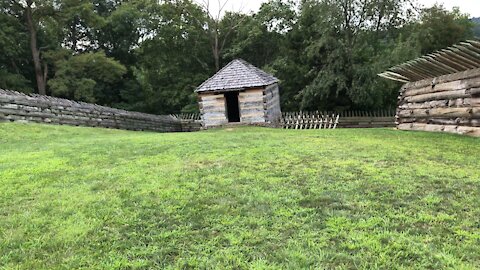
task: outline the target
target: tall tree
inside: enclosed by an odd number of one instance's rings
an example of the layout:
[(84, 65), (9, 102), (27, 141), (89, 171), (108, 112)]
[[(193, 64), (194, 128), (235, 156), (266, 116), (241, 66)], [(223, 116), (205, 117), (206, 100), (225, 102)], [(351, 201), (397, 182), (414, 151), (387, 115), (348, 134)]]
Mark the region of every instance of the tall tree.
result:
[(73, 56), (67, 52), (65, 58), (55, 61), (56, 70), (55, 77), (49, 81), (52, 93), (58, 96), (71, 99), (92, 102), (99, 102), (103, 104), (108, 103), (104, 99), (104, 95), (112, 85), (121, 80), (127, 69), (117, 61), (107, 57), (103, 52), (91, 53), (86, 53)]
[(38, 93), (42, 94), (46, 94), (46, 86), (48, 75), (48, 65), (42, 58), (42, 52), (49, 47), (40, 42), (41, 37), (47, 39), (45, 34), (50, 30), (50, 26), (55, 25), (50, 23), (52, 16), (54, 13), (54, 0), (9, 0), (3, 3), (4, 10), (8, 15), (13, 17), (20, 21), (25, 25), (29, 38), (29, 44), (31, 55), (33, 69)]
[(221, 62), (227, 43), (233, 34), (248, 16), (239, 16), (240, 20), (223, 20), (226, 8), (230, 1), (228, 0), (218, 0), (218, 7), (217, 12), (213, 12), (210, 0), (203, 0), (201, 6), (206, 16), (201, 17), (194, 17), (197, 19), (197, 23), (202, 26), (210, 42), (210, 49), (212, 54), (216, 72), (221, 68)]
[(57, 10), (55, 19), (61, 29), (62, 39), (64, 47), (68, 47), (72, 51), (77, 53), (85, 51), (90, 51), (98, 48), (98, 43), (95, 36), (96, 32), (105, 25), (105, 19), (95, 11), (94, 4), (91, 0), (56, 0)]
[(234, 58), (242, 58), (257, 66), (269, 69), (269, 65), (275, 60), (285, 53), (285, 46), (287, 42), (287, 35), (292, 28), (296, 19), (296, 15), (292, 1), (277, 0), (273, 0), (262, 4), (259, 12), (251, 16), (238, 13), (227, 13), (224, 17), (222, 21), (226, 23), (232, 25), (238, 24), (239, 25), (232, 34), (230, 39), (226, 44), (224, 56), (228, 61)]
[(422, 10), (419, 23), (417, 27), (417, 31), (419, 36), (419, 41), (421, 45), (421, 53), (424, 54), (430, 53), (436, 50), (439, 50), (452, 45), (465, 39), (473, 37), (473, 31), (474, 23), (469, 18), (467, 14), (461, 13), (459, 9), (455, 8), (451, 11), (446, 10), (442, 5), (437, 4), (430, 8), (427, 8)]
[(138, 61), (134, 74), (142, 87), (143, 105), (143, 111), (157, 113), (171, 113), (177, 111), (198, 111), (194, 90), (203, 80), (207, 79), (213, 70), (213, 63), (209, 48), (209, 40), (202, 25), (198, 23), (205, 14), (199, 6), (189, 1), (167, 1), (161, 4), (153, 4), (150, 8), (149, 13), (151, 17), (148, 32), (150, 33), (136, 50)]
[(376, 74), (390, 63), (384, 60), (382, 65), (375, 64), (381, 53), (394, 43), (390, 41), (398, 35), (397, 30), (408, 23), (411, 19), (411, 13), (410, 2), (405, 0), (345, 0), (337, 1), (329, 0), (319, 1), (307, 0), (302, 3), (300, 23), (306, 23), (298, 29), (310, 29), (310, 37), (305, 48), (307, 65), (311, 67), (307, 75), (310, 81), (300, 92), (301, 104), (302, 109), (315, 109), (319, 108), (333, 110), (378, 108), (388, 106), (381, 101), (387, 92), (377, 86)]
[[(37, 35), (37, 31), (38, 23), (34, 21), (33, 13), (35, 8), (33, 0), (26, 0), (24, 8), (24, 14), (26, 21), (27, 28), (30, 34), (30, 46), (34, 65), (35, 75), (37, 83), (38, 92), (42, 95), (46, 95), (46, 84), (48, 72), (48, 69), (46, 65), (42, 68), (42, 63), (40, 57), (40, 49), (38, 48)], [(20, 2), (16, 2), (16, 3), (20, 5)]]
[(7, 3), (0, 4), (0, 31), (0, 47), (2, 51), (0, 54), (0, 88), (7, 89), (13, 89), (18, 91), (29, 92), (33, 92), (33, 86), (29, 80), (32, 75), (32, 71), (30, 65), (31, 53), (28, 44), (28, 35), (25, 25), (13, 15), (15, 11), (11, 9), (7, 10), (7, 6), (3, 6)]

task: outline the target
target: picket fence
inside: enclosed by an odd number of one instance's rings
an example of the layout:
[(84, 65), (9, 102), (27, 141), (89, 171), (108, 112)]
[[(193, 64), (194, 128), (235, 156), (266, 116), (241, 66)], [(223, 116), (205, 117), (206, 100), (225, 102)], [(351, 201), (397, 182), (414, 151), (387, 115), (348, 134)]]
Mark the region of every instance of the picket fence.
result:
[(282, 113), (282, 117), (280, 121), (280, 126), (285, 129), (336, 129), (338, 125), (340, 115), (336, 114), (323, 114), (319, 112), (286, 112)]
[(195, 121), (197, 120), (201, 120), (201, 115), (198, 113), (182, 113), (178, 114), (171, 114), (171, 116), (180, 120), (191, 120)]

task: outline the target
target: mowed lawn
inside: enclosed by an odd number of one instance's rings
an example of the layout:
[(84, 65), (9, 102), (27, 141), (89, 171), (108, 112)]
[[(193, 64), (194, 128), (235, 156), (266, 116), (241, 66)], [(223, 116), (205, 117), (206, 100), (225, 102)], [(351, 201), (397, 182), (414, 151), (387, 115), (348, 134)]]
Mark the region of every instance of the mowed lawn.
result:
[(288, 130), (257, 128), (221, 129), (195, 133), (174, 133), (166, 134), (30, 124), (0, 123), (0, 268), (11, 269), (352, 269), (480, 269), (480, 139), (453, 135), (397, 131), (390, 129)]

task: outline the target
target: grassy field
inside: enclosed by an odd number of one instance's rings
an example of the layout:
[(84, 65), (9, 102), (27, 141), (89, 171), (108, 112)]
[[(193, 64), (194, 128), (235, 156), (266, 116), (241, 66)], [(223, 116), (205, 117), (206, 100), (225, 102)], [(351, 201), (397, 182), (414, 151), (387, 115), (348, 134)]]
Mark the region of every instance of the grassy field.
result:
[(223, 129), (196, 133), (163, 134), (87, 128), (3, 123), (0, 128), (0, 268), (11, 269), (159, 269), (447, 269), (480, 269), (480, 139), (443, 134), (402, 132), (388, 129), (289, 131), (258, 128)]

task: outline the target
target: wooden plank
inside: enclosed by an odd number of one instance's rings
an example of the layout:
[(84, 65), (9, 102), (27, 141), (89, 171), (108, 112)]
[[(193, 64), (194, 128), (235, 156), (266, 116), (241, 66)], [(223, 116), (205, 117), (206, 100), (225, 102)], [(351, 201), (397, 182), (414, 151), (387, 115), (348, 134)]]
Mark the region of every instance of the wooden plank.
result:
[(257, 117), (250, 116), (246, 117), (242, 117), (242, 122), (245, 123), (265, 123), (265, 119), (262, 117)]
[(255, 109), (257, 108), (263, 111), (263, 105), (264, 105), (262, 101), (255, 101), (251, 102), (240, 102), (240, 105), (241, 109)]

